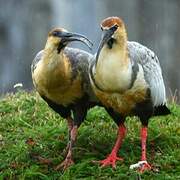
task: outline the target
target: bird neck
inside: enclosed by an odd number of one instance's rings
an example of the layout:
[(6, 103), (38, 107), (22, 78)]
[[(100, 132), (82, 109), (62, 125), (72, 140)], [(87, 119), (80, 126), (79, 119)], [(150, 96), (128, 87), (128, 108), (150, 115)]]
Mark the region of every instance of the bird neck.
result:
[(58, 54), (57, 46), (49, 46), (47, 44), (44, 50), (43, 62), (44, 66), (46, 66), (45, 70), (46, 68), (46, 70), (52, 72), (50, 71), (54, 71), (57, 67), (58, 64), (64, 63), (63, 58), (63, 50), (59, 53)]
[(123, 33), (117, 36), (117, 38), (113, 44), (111, 48), (106, 44), (102, 49), (100, 53), (99, 58), (97, 61), (97, 67), (102, 65), (102, 63), (103, 65), (105, 60), (106, 62), (108, 58), (109, 60), (107, 61), (111, 61), (112, 67), (115, 64), (120, 64), (116, 67), (120, 70), (121, 69), (127, 68), (129, 64), (128, 50), (127, 43), (127, 37), (126, 32), (123, 32)]
[(104, 89), (110, 91), (123, 91), (128, 88), (131, 80), (131, 76), (132, 70), (130, 60), (128, 56), (127, 44), (127, 40), (125, 39), (121, 39), (121, 42), (117, 42), (117, 43), (113, 45), (112, 49), (108, 49), (107, 45), (103, 48), (99, 56), (99, 58), (96, 65), (94, 76), (94, 78), (97, 84)]
[(51, 47), (53, 46), (47, 47), (46, 45), (44, 52), (41, 71), (42, 69), (42, 75), (46, 77), (47, 81), (46, 80), (48, 87), (50, 84), (51, 88), (53, 86), (58, 86), (60, 85), (65, 87), (67, 85), (64, 85), (70, 81), (68, 81), (71, 77), (71, 69), (70, 64), (65, 54), (64, 55), (64, 50), (61, 50), (59, 54), (56, 47)]

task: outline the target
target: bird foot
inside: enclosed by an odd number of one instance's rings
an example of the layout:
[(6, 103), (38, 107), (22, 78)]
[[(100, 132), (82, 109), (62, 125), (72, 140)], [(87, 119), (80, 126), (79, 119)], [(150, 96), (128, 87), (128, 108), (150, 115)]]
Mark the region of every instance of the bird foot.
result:
[(64, 161), (55, 167), (55, 170), (61, 170), (62, 169), (64, 171), (69, 167), (73, 165), (74, 163), (74, 161), (70, 158), (66, 158)]
[(150, 170), (152, 169), (150, 165), (150, 163), (149, 165), (147, 161), (139, 161), (138, 163), (130, 165), (130, 169), (137, 169), (140, 173), (144, 173), (142, 172)]
[(119, 157), (118, 158), (116, 154), (111, 154), (105, 159), (97, 162), (102, 165), (100, 166), (103, 167), (110, 165), (113, 167), (111, 168), (116, 168), (116, 161), (123, 161), (123, 158)]

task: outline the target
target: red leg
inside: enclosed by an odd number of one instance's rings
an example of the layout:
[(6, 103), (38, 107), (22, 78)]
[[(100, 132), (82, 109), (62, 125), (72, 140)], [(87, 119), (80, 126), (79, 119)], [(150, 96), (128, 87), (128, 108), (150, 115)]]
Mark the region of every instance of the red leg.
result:
[(148, 128), (145, 126), (144, 125), (141, 129), (141, 161), (140, 161), (136, 164), (130, 166), (131, 169), (137, 168), (139, 172), (143, 173), (144, 171), (152, 169), (151, 168), (151, 167), (146, 160), (146, 147), (147, 133), (148, 135), (147, 130)]
[(106, 159), (99, 161), (100, 164), (102, 164), (102, 167), (109, 166), (107, 165), (112, 165), (113, 168), (117, 167), (116, 166), (116, 161), (118, 160), (122, 161), (124, 159), (120, 157), (117, 157), (117, 154), (121, 146), (126, 133), (126, 126), (125, 128), (124, 124), (120, 124), (119, 127), (118, 132), (118, 136), (115, 144), (111, 152)]
[(141, 157), (141, 161), (143, 162), (144, 160), (144, 162), (138, 170), (142, 173), (146, 170), (150, 170), (151, 168), (151, 167), (146, 160), (146, 143), (148, 131), (148, 128), (144, 126), (144, 127), (141, 128), (141, 152), (142, 150), (141, 154), (142, 152)]
[(142, 127), (141, 132), (141, 161), (146, 161), (146, 147), (147, 133), (147, 127)]
[(76, 140), (78, 127), (75, 125), (74, 125), (71, 130), (70, 135), (70, 140), (69, 144), (68, 151), (67, 155), (65, 159), (62, 163), (57, 166), (56, 166), (55, 170), (57, 170), (61, 169), (65, 170), (74, 163), (72, 159), (72, 148)]

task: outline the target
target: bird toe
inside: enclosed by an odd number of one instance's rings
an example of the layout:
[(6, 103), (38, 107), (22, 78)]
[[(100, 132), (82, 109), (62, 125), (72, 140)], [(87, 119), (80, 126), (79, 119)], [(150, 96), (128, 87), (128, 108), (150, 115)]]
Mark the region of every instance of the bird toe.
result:
[(150, 164), (146, 161), (139, 161), (139, 162), (130, 166), (130, 169), (137, 169), (138, 172), (142, 173), (146, 171), (148, 171), (152, 169)]
[(102, 168), (103, 167), (111, 165), (113, 169), (114, 168), (115, 170), (116, 166), (116, 161), (123, 161), (123, 158), (119, 157), (118, 157), (115, 155), (109, 155), (106, 159), (99, 161), (99, 165), (100, 163)]
[(150, 165), (151, 164), (145, 163), (144, 163), (141, 165), (142, 166), (138, 168), (138, 171), (141, 173), (145, 173), (143, 172), (148, 171), (152, 169)]
[(74, 164), (74, 161), (72, 159), (68, 158), (66, 158), (63, 162), (56, 166), (55, 169), (56, 171), (61, 170), (65, 171), (65, 170)]

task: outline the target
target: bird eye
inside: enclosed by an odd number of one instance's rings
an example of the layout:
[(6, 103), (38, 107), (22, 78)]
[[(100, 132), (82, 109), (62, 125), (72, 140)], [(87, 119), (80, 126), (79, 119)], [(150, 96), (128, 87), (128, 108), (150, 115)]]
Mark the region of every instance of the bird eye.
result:
[(117, 24), (116, 24), (109, 29), (113, 30), (113, 32), (117, 30), (118, 26)]
[(118, 26), (119, 25), (115, 24), (115, 27), (118, 28)]
[(57, 31), (55, 31), (51, 34), (54, 36), (58, 36), (59, 34), (59, 32)]
[(116, 24), (112, 27), (116, 30), (118, 27), (118, 25)]

